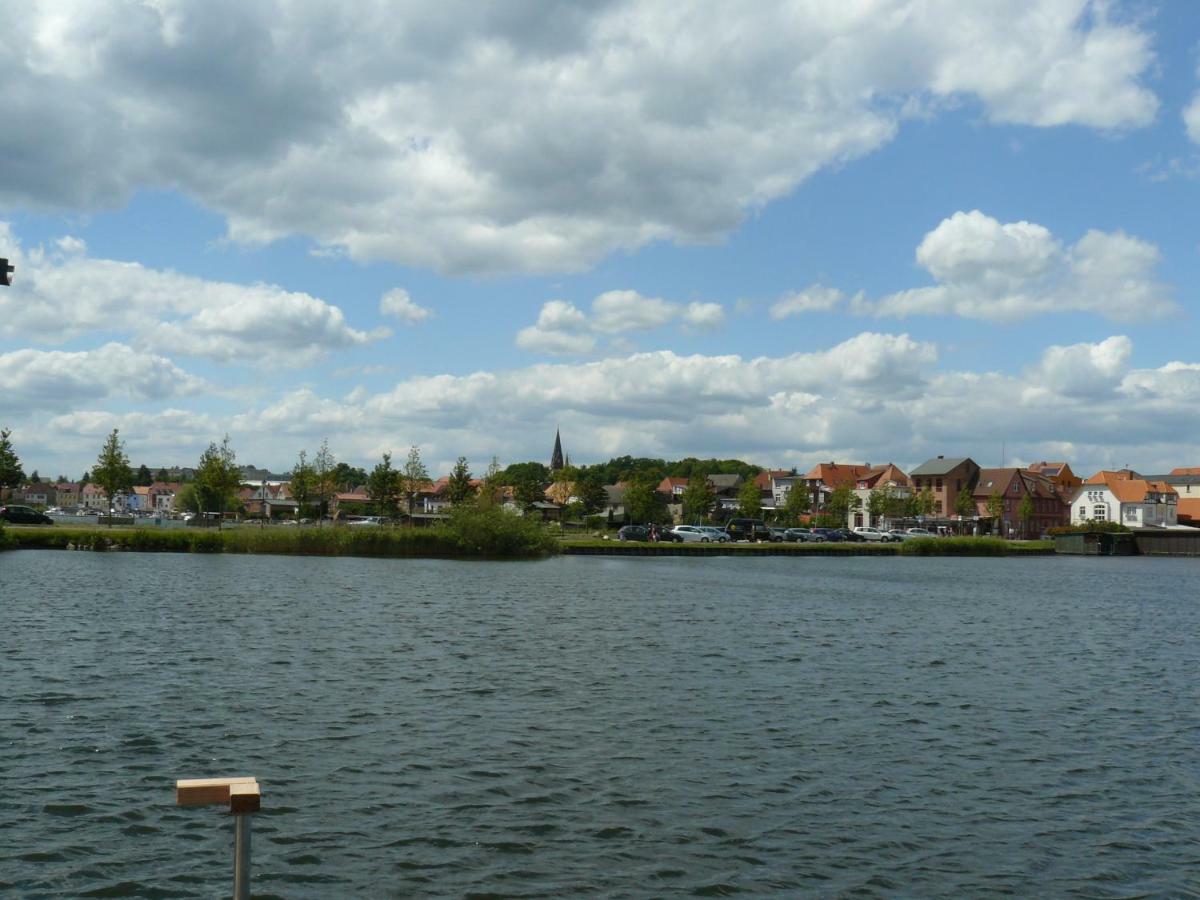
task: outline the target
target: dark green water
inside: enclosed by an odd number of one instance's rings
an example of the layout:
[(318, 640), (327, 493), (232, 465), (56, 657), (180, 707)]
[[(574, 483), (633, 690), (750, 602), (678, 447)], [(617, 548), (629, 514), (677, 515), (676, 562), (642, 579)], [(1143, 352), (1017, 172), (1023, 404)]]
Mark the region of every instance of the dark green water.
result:
[(175, 809), (173, 779), (225, 774), (258, 776), (265, 810), (256, 817), (253, 872), (256, 897), (800, 895), (1169, 897), (1200, 893), (1200, 561), (1143, 559), (573, 558), (518, 564), (20, 551), (0, 555), (0, 893), (13, 896), (228, 896), (232, 824), (214, 809)]

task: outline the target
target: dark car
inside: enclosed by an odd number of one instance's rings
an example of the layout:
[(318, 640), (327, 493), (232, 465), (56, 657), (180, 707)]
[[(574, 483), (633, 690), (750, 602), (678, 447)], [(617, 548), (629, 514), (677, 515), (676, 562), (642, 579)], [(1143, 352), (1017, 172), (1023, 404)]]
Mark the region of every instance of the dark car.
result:
[(19, 505), (0, 506), (0, 519), (15, 524), (54, 524), (53, 519), (31, 507)]
[(685, 538), (670, 531), (670, 526), (659, 525), (655, 525), (651, 527), (650, 539), (662, 542), (670, 542), (683, 543)]
[(812, 533), (821, 537), (827, 542), (844, 542), (846, 539), (840, 530), (820, 527), (812, 529)]
[(733, 518), (728, 521), (725, 530), (731, 541), (745, 540), (750, 541), (769, 541), (773, 540), (770, 530), (761, 519), (743, 518)]
[(842, 536), (842, 541), (853, 542), (867, 542), (867, 538), (849, 529), (844, 528), (840, 528), (836, 531)]
[(785, 533), (787, 541), (802, 542), (823, 542), (826, 540), (824, 536), (816, 533), (808, 528), (802, 527), (788, 528)]
[(649, 541), (649, 531), (647, 527), (638, 525), (626, 525), (619, 529), (617, 536), (620, 541)]

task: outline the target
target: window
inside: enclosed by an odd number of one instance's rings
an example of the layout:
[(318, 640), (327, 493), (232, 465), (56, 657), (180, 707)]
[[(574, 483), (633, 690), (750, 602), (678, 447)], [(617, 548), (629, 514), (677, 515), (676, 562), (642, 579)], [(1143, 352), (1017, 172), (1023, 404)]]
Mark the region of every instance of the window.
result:
[(1081, 521), (1087, 519), (1087, 506), (1079, 506), (1079, 517)]
[(936, 489), (940, 491), (943, 487), (943, 482), (941, 478), (936, 479)]
[(1093, 508), (1093, 514), (1092, 518), (1096, 521), (1107, 521), (1107, 506), (1103, 504), (1096, 504)]

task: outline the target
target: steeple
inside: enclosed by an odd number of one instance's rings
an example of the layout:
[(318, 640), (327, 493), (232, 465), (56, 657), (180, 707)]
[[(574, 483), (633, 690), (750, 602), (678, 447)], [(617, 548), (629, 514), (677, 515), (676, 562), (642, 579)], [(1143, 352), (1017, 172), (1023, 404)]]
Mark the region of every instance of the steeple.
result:
[(556, 434), (555, 441), (550, 463), (550, 471), (558, 471), (564, 468), (564, 458), (559, 431), (556, 428)]

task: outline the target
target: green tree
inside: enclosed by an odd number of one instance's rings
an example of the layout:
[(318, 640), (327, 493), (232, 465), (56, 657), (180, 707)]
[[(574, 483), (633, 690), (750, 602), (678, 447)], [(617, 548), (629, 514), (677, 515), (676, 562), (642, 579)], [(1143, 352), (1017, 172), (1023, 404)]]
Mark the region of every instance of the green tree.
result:
[(155, 480), (161, 482), (166, 482), (169, 480), (169, 476), (167, 472), (164, 468), (160, 468), (155, 476)]
[(717, 501), (716, 495), (705, 474), (689, 477), (688, 483), (681, 496), (682, 514), (684, 523), (697, 523), (708, 519)]
[(837, 520), (840, 527), (846, 527), (848, 520), (849, 512), (857, 499), (853, 487), (849, 484), (843, 484), (834, 489), (826, 504), (825, 511), (829, 517)]
[(204, 512), (202, 502), (193, 482), (182, 486), (175, 495), (174, 506), (177, 512), (190, 512), (198, 514)]
[(1034, 513), (1034, 505), (1031, 497), (1027, 493), (1022, 499), (1018, 507), (1017, 514), (1021, 524), (1021, 530), (1023, 538), (1028, 538), (1029, 526), (1029, 521), (1032, 517)]
[(513, 489), (513, 499), (523, 512), (527, 512), (532, 509), (534, 503), (546, 500), (543, 482), (531, 468), (522, 471), (510, 485)]
[(931, 489), (927, 485), (914, 497), (913, 508), (914, 514), (920, 516), (929, 516), (933, 514), (936, 508), (936, 500)]
[(740, 516), (748, 518), (760, 518), (762, 514), (762, 497), (760, 489), (753, 479), (748, 479), (742, 485), (738, 493), (738, 512)]
[(363, 485), (367, 482), (368, 474), (361, 468), (351, 466), (344, 462), (338, 462), (334, 468), (333, 477), (338, 487), (343, 490), (349, 490)]
[(467, 459), (461, 455), (457, 460), (448, 479), (446, 489), (447, 498), (453, 507), (464, 503), (470, 499), (475, 492), (475, 488), (471, 484), (471, 474)]
[(31, 484), (39, 484), (41, 481), (40, 476), (37, 470), (34, 470), (31, 474), (29, 479)]
[(25, 476), (18, 457), (14, 450), (10, 439), (11, 431), (7, 429), (0, 429), (0, 489), (17, 487), (24, 482)]
[(392, 467), (390, 452), (385, 452), (380, 463), (376, 465), (366, 479), (366, 487), (368, 495), (374, 503), (378, 514), (388, 516), (396, 516), (400, 493), (400, 473)]
[(654, 483), (645, 478), (637, 478), (626, 486), (624, 497), (624, 505), (631, 520), (635, 523), (647, 523), (656, 521), (659, 505)]
[(118, 494), (130, 490), (133, 485), (133, 473), (117, 428), (115, 428), (106, 440), (98, 457), (96, 466), (92, 469), (92, 479), (104, 492), (110, 513), (113, 509), (114, 499)]
[(497, 458), (493, 456), (479, 488), (475, 496), (473, 505), (479, 509), (484, 510), (500, 506), (503, 498), (503, 484), (500, 476), (501, 470)]
[(201, 456), (192, 484), (203, 512), (217, 514), (219, 529), (224, 512), (231, 508), (236, 508), (237, 491), (241, 483), (241, 472), (236, 463), (236, 456), (230, 445), (229, 435), (225, 435), (221, 444), (211, 443)]
[(783, 514), (785, 522), (793, 526), (798, 526), (802, 520), (802, 516), (810, 512), (812, 507), (812, 495), (808, 485), (799, 480), (795, 480), (788, 492), (784, 503)]
[(313, 461), (313, 477), (314, 493), (319, 503), (319, 514), (322, 519), (327, 514), (331, 499), (336, 492), (338, 487), (336, 475), (336, 459), (330, 450), (326, 439), (322, 443)]
[(607, 505), (608, 497), (600, 473), (589, 469), (581, 478), (578, 484), (578, 497), (584, 515), (589, 516), (597, 514)]
[(877, 524), (884, 518), (889, 516), (889, 511), (894, 504), (895, 492), (891, 485), (884, 485), (871, 491), (868, 496), (867, 507), (872, 524)]
[(135, 478), (135, 484), (139, 486), (150, 486), (153, 482), (152, 476), (146, 465), (142, 464), (138, 468)]
[(959, 491), (955, 499), (954, 507), (956, 514), (963, 518), (969, 518), (976, 515), (977, 509), (974, 498), (973, 492), (968, 485)]
[(289, 487), (292, 498), (297, 502), (297, 516), (299, 517), (303, 514), (305, 505), (311, 502), (317, 493), (316, 482), (316, 474), (312, 465), (307, 459), (307, 454), (305, 450), (301, 450), (297, 462), (292, 471)]
[(499, 473), (500, 483), (515, 487), (518, 482), (522, 480), (530, 481), (535, 480), (543, 483), (552, 480), (547, 466), (539, 462), (529, 461), (530, 462), (513, 463)]
[(408, 513), (411, 521), (416, 496), (430, 480), (428, 472), (422, 460), (419, 447), (412, 445), (400, 476), (400, 483), (402, 492), (406, 500)]
[(1003, 496), (998, 491), (994, 491), (989, 496), (986, 502), (986, 507), (988, 514), (992, 521), (992, 534), (1000, 534), (1002, 530), (1002, 519), (1004, 511), (1005, 503)]

